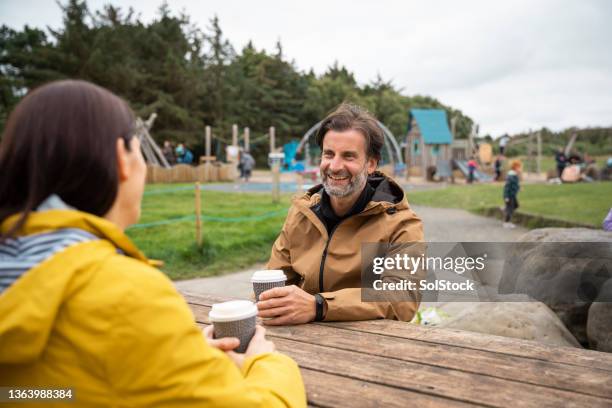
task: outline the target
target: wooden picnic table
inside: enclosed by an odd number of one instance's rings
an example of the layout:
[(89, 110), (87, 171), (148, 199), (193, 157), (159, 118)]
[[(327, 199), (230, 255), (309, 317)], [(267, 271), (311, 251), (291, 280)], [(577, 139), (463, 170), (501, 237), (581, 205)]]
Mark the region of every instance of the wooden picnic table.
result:
[[(302, 325), (267, 328), (267, 335), (276, 345), (278, 350), (290, 356), (299, 364), (306, 387), (309, 405), (329, 407), (428, 407), (451, 406), (522, 407), (612, 407), (612, 354), (568, 347), (559, 347), (528, 341), (457, 330), (422, 326), (390, 320), (316, 323)], [(199, 326), (209, 325), (208, 315), (211, 305), (231, 298), (208, 295), (198, 295), (183, 292)]]

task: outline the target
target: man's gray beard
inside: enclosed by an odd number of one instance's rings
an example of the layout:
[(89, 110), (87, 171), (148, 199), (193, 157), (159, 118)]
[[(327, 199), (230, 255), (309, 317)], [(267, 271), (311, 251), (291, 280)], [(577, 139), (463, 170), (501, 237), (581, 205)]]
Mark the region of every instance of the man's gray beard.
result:
[(343, 198), (349, 196), (357, 191), (362, 192), (360, 191), (364, 188), (367, 181), (367, 170), (365, 165), (361, 172), (352, 179), (346, 187), (337, 187), (331, 186), (328, 182), (328, 177), (323, 173), (323, 185), (326, 192), (329, 196), (335, 196), (333, 197)]

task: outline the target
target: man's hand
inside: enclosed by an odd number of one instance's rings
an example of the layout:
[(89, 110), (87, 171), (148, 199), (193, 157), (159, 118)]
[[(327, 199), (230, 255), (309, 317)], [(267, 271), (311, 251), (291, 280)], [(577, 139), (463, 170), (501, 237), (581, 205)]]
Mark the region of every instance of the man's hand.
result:
[(259, 311), (259, 316), (263, 318), (273, 318), (262, 322), (266, 325), (287, 325), (308, 323), (315, 320), (316, 312), (316, 306), (315, 297), (294, 285), (289, 286), (272, 288), (260, 294), (257, 304)]

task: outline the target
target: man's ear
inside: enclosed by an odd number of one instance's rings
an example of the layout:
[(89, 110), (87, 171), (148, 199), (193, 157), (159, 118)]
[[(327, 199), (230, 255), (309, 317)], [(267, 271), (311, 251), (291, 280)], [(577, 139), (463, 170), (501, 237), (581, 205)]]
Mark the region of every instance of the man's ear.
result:
[(378, 164), (378, 160), (377, 159), (373, 157), (369, 157), (367, 160), (367, 169), (368, 175), (371, 175), (376, 169)]
[(129, 177), (129, 173), (128, 156), (123, 138), (119, 137), (116, 142), (117, 164), (117, 168), (120, 182), (125, 181)]

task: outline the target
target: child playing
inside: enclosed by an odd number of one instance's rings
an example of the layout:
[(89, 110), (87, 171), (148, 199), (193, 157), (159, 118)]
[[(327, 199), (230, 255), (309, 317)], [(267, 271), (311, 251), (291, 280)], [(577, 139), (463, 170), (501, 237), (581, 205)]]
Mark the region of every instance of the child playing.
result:
[(520, 189), (519, 180), (519, 175), (522, 165), (518, 159), (511, 162), (511, 170), (508, 172), (504, 189), (503, 195), (505, 203), (505, 216), (503, 224), (504, 228), (515, 228), (515, 224), (511, 223), (512, 214), (519, 206), (517, 195)]
[(476, 160), (472, 157), (467, 163), (468, 167), (468, 178), (467, 182), (470, 184), (474, 182), (475, 176), (475, 172), (477, 168), (477, 164)]

